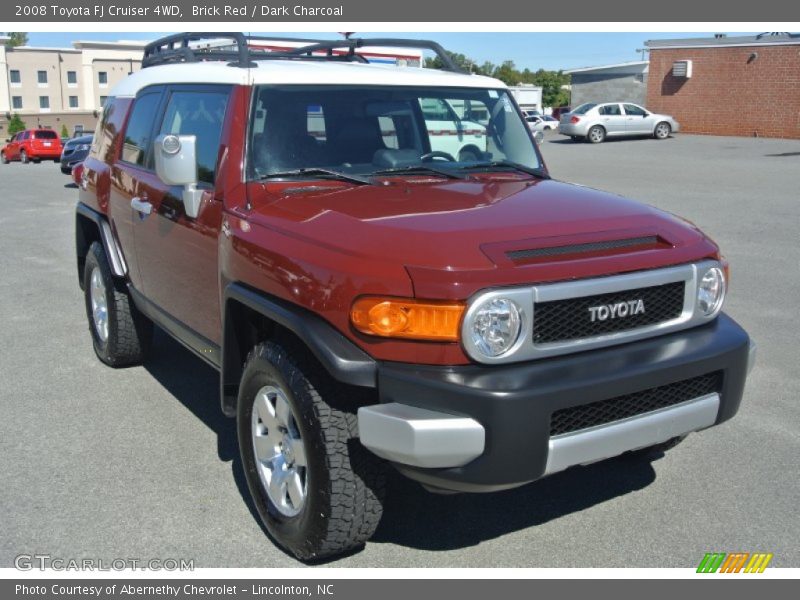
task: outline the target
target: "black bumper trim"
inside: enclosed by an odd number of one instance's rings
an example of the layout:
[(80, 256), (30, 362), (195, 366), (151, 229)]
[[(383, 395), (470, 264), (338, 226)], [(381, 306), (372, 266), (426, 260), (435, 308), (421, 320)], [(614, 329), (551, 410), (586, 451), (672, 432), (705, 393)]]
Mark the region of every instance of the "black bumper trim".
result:
[(548, 451), (550, 416), (554, 411), (640, 391), (717, 371), (722, 371), (721, 402), (715, 425), (731, 418), (737, 411), (742, 397), (747, 371), (749, 339), (745, 331), (724, 313), (711, 324), (646, 340), (608, 348), (507, 366), (432, 367), (383, 362), (378, 366), (378, 385), (381, 402), (396, 402), (473, 418), (483, 425), (486, 431), (486, 449), (483, 455), (463, 467), (444, 469), (422, 469), (402, 466), (403, 472), (430, 485), (453, 489), (503, 488), (538, 479), (544, 474)]

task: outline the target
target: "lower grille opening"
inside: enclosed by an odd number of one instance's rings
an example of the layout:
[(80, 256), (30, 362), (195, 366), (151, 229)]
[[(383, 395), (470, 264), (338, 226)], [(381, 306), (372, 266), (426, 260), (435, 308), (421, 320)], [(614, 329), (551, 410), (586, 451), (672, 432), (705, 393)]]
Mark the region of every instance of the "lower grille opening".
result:
[(605, 424), (679, 404), (689, 400), (720, 391), (722, 383), (722, 373), (718, 371), (686, 380), (584, 405), (562, 409), (554, 412), (551, 417), (550, 436), (561, 435)]

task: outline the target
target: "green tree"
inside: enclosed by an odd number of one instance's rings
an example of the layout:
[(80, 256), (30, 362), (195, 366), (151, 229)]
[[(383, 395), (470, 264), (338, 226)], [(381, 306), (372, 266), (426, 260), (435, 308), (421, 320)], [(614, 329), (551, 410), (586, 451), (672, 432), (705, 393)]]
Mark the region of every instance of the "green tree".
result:
[(15, 112), (9, 121), (8, 126), (8, 132), (9, 136), (12, 136), (19, 132), (24, 130), (27, 128), (25, 122)]
[(8, 32), (7, 34), (9, 38), (5, 43), (6, 47), (14, 47), (27, 45), (28, 41), (28, 34), (24, 32)]
[(66, 124), (62, 124), (60, 136), (63, 138), (68, 138), (69, 136), (69, 132), (67, 127)]

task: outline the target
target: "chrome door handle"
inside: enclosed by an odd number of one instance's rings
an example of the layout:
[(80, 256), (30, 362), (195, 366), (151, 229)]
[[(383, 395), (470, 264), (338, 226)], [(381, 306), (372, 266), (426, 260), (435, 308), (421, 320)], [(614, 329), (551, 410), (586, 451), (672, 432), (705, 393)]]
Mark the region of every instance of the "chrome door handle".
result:
[(137, 197), (133, 197), (131, 201), (131, 208), (136, 211), (144, 215), (150, 215), (152, 211), (152, 204)]

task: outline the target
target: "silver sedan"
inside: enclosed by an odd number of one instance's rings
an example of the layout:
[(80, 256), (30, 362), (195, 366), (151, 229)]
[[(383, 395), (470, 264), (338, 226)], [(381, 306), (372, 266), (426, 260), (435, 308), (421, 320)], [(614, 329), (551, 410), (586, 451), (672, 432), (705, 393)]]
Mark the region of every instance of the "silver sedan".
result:
[(558, 130), (560, 134), (568, 136), (575, 140), (585, 139), (593, 143), (600, 143), (608, 137), (635, 136), (653, 136), (658, 139), (666, 139), (673, 133), (679, 131), (679, 124), (672, 116), (653, 113), (640, 106), (629, 103), (614, 102), (598, 104), (592, 103), (582, 104), (570, 112), (561, 115)]

